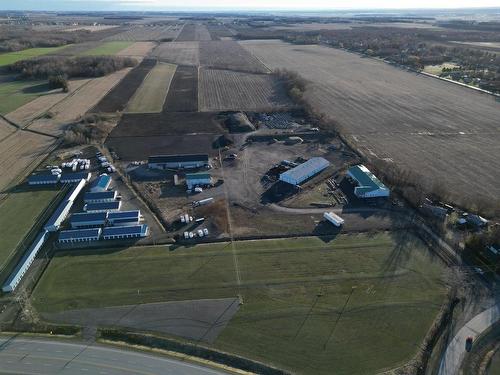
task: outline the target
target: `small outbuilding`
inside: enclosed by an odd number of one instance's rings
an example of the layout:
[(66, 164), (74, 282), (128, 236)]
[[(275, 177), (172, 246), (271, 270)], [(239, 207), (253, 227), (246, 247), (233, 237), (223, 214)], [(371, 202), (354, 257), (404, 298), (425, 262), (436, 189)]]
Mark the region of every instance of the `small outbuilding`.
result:
[(208, 173), (187, 173), (185, 176), (186, 184), (188, 188), (188, 189), (192, 189), (197, 186), (201, 186), (212, 185), (212, 178), (210, 174)]

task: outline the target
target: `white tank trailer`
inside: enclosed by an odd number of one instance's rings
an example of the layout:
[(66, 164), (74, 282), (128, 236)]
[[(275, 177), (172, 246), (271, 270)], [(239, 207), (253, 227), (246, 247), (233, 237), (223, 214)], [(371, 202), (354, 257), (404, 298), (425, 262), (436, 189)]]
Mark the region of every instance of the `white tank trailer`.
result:
[(328, 221), (330, 222), (337, 227), (339, 227), (343, 225), (345, 221), (339, 216), (332, 212), (325, 212), (324, 214), (324, 218)]

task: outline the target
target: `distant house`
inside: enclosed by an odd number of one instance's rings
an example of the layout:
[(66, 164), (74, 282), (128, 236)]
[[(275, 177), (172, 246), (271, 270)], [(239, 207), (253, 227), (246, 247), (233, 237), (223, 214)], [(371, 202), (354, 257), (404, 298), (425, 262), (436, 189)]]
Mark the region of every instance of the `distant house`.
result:
[(186, 155), (166, 155), (150, 156), (148, 160), (148, 167), (151, 169), (189, 169), (205, 167), (209, 167), (209, 158), (207, 154), (188, 154)]
[(348, 171), (347, 174), (356, 184), (356, 187), (354, 189), (354, 194), (359, 198), (387, 197), (390, 195), (390, 190), (367, 168), (363, 165), (352, 166)]
[(110, 186), (111, 182), (111, 176), (104, 174), (98, 177), (91, 183), (90, 188), (90, 192), (94, 193), (97, 192), (103, 192), (107, 190)]
[(211, 185), (212, 183), (212, 178), (210, 174), (208, 173), (188, 173), (185, 177), (186, 182), (188, 189), (192, 189), (197, 186)]

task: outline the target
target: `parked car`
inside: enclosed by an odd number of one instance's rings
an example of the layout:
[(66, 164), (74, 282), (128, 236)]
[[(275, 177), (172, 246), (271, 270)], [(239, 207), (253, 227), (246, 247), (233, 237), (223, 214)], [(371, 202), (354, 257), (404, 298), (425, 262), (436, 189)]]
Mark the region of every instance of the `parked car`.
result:
[(208, 236), (209, 232), (207, 228), (204, 228), (203, 231), (204, 235), (207, 236)]
[(467, 337), (465, 345), (466, 351), (469, 352), (471, 351), (473, 343), (473, 339), (470, 335), (469, 337)]

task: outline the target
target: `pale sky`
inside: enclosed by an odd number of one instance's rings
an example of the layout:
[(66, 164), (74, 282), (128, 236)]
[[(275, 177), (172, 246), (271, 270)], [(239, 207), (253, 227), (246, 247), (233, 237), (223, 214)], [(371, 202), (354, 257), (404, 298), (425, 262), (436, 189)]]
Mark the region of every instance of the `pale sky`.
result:
[(231, 0), (133, 0), (0, 0), (0, 10), (73, 10), (117, 10), (154, 11), (201, 10), (313, 10), (382, 9), (406, 9), (429, 8), (468, 8), (491, 7), (500, 7), (500, 0), (373, 0), (253, 0), (249, 1)]

